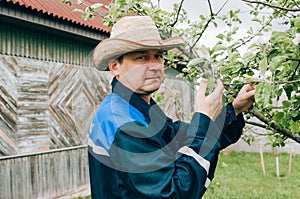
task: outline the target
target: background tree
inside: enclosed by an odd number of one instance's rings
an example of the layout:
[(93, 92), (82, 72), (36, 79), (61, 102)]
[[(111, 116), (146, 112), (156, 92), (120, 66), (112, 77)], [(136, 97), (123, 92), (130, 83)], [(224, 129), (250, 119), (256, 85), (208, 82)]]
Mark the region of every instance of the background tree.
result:
[[(224, 83), (226, 89), (224, 93), (228, 101), (232, 100), (242, 86), (246, 83), (253, 82), (257, 84), (254, 107), (246, 113), (247, 123), (267, 129), (273, 146), (283, 146), (286, 139), (290, 138), (300, 143), (300, 73), (300, 0), (281, 0), (277, 1), (265, 0), (256, 1), (246, 0), (239, 0), (249, 7), (251, 19), (255, 24), (249, 27), (246, 33), (241, 38), (237, 34), (243, 22), (240, 16), (240, 9), (232, 10), (225, 14), (220, 14), (229, 0), (225, 0), (223, 5), (217, 10), (213, 7), (211, 0), (207, 0), (207, 6), (209, 10), (209, 16), (199, 12), (199, 21), (193, 22), (189, 19), (186, 11), (183, 7), (184, 0), (174, 3), (172, 12), (160, 9), (158, 0), (156, 5), (149, 0), (113, 0), (108, 7), (109, 12), (104, 18), (103, 23), (108, 26), (112, 26), (121, 16), (138, 14), (151, 16), (155, 21), (163, 38), (178, 35), (183, 36), (187, 41), (184, 47), (180, 48), (176, 51), (169, 51), (166, 55), (166, 65), (175, 69), (180, 72), (182, 78), (187, 78), (192, 82), (201, 77), (209, 79), (210, 85), (213, 85), (216, 78), (221, 78)], [(216, 35), (216, 44), (211, 47), (198, 44), (209, 26), (219, 27), (221, 25), (226, 26), (226, 30)], [(96, 4), (90, 5), (86, 4), (86, 10), (73, 10), (81, 13), (84, 20), (92, 19), (103, 4)], [(283, 24), (287, 27), (286, 31), (277, 31), (272, 28), (273, 21)], [(81, 4), (86, 2), (80, 0), (73, 2), (69, 0), (63, 0), (61, 2), (71, 4), (76, 3)], [(255, 39), (263, 35), (270, 35), (266, 41), (260, 41)], [(246, 45), (248, 46), (246, 52), (241, 53), (240, 49)], [(253, 122), (250, 118), (257, 117), (260, 122)], [(250, 138), (245, 137), (246, 141), (250, 142)]]

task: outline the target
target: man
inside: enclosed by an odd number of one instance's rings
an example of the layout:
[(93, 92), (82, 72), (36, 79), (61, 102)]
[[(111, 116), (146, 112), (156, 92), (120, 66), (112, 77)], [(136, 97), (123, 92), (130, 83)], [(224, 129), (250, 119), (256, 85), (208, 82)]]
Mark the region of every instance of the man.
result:
[(152, 19), (146, 16), (129, 16), (121, 19), (113, 26), (110, 38), (102, 41), (95, 49), (93, 57), (95, 66), (100, 70), (109, 69), (114, 76), (112, 83), (112, 93), (104, 99), (93, 120), (89, 137), (89, 167), (92, 198), (126, 198), (130, 199), (141, 198), (201, 198), (213, 178), (220, 150), (237, 141), (240, 137), (244, 124), (242, 112), (246, 110), (252, 105), (255, 88), (250, 84), (243, 87), (234, 102), (222, 108), (222, 97), (223, 85), (218, 79), (216, 87), (210, 95), (205, 96), (207, 81), (202, 81), (196, 97), (195, 112), (190, 123), (179, 121), (174, 122), (164, 114), (151, 97), (152, 93), (158, 90), (163, 80), (164, 74), (163, 51), (179, 46), (185, 41), (180, 37), (172, 37), (166, 40), (162, 40)]

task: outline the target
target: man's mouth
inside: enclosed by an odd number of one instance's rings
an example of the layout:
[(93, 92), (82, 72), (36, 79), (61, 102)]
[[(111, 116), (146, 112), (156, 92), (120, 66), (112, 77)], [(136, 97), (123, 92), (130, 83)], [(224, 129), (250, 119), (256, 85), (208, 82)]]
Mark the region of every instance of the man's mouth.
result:
[(144, 79), (147, 80), (157, 80), (155, 79), (160, 80), (160, 77), (148, 77)]

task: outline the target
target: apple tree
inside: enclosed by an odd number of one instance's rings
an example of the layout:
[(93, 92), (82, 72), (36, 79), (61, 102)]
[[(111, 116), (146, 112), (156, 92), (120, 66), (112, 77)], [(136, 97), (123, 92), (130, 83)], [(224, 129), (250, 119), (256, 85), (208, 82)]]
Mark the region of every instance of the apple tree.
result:
[[(224, 95), (227, 101), (231, 101), (243, 85), (253, 81), (256, 85), (255, 104), (246, 114), (246, 123), (267, 129), (273, 146), (284, 146), (286, 138), (291, 138), (300, 144), (300, 33), (300, 0), (281, 0), (277, 1), (265, 0), (256, 1), (248, 0), (236, 0), (248, 7), (251, 23), (243, 35), (239, 34), (242, 24), (246, 23), (242, 18), (240, 9), (230, 10), (224, 14), (223, 9), (230, 0), (224, 0), (222, 5), (216, 9), (212, 0), (202, 1), (207, 5), (208, 14), (200, 13), (197, 21), (191, 21), (184, 7), (184, 3), (193, 3), (189, 1), (179, 0), (173, 5), (173, 10), (166, 11), (160, 8), (160, 0), (155, 1), (145, 0), (113, 0), (108, 7), (109, 11), (103, 20), (104, 25), (111, 26), (122, 16), (135, 14), (151, 16), (155, 21), (160, 31), (162, 38), (178, 35), (186, 38), (187, 43), (176, 51), (168, 51), (165, 57), (166, 65), (175, 69), (185, 78), (194, 83), (200, 78), (207, 78), (212, 86), (216, 78), (221, 78), (225, 87)], [(86, 3), (87, 10), (73, 10), (81, 13), (84, 20), (92, 19), (97, 13), (102, 4), (89, 5), (82, 0), (74, 2), (70, 0), (61, 1), (71, 5), (75, 3), (82, 4)], [(202, 40), (204, 33), (208, 32), (210, 27), (217, 27), (223, 26), (215, 37), (215, 44), (211, 47), (204, 45)], [(285, 27), (284, 31), (279, 31), (272, 27), (276, 21)], [(254, 122), (252, 118), (259, 119)], [(240, 51), (247, 46), (246, 50)]]

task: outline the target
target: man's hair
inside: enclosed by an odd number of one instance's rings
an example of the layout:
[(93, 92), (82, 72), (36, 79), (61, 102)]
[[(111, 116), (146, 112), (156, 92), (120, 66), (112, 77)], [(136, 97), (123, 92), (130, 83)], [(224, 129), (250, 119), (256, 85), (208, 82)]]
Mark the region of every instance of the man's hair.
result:
[(125, 55), (122, 55), (116, 58), (116, 59), (121, 65), (123, 61), (123, 56)]

